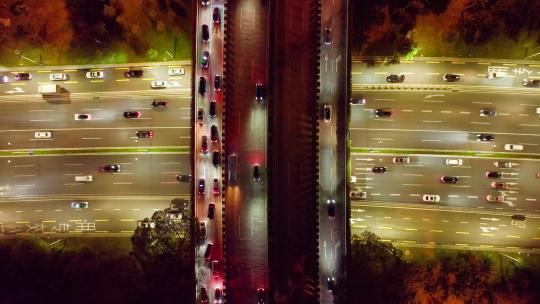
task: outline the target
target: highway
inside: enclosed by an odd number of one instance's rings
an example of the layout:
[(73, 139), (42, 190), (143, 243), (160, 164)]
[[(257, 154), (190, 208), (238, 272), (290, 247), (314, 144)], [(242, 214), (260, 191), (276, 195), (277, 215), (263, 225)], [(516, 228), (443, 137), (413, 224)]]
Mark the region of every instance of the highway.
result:
[[(226, 82), (225, 93), (225, 136), (225, 156), (236, 154), (238, 158), (238, 176), (236, 185), (228, 184), (226, 190), (226, 223), (227, 273), (226, 293), (228, 303), (255, 303), (257, 299), (257, 289), (262, 288), (267, 299), (269, 289), (268, 248), (267, 177), (268, 99), (265, 93), (269, 89), (268, 72), (269, 7), (259, 0), (232, 0), (227, 2)], [(260, 180), (254, 180), (253, 171), (254, 165), (259, 165)], [(262, 84), (261, 100), (256, 100), (256, 84)], [(235, 169), (226, 164), (226, 170)]]

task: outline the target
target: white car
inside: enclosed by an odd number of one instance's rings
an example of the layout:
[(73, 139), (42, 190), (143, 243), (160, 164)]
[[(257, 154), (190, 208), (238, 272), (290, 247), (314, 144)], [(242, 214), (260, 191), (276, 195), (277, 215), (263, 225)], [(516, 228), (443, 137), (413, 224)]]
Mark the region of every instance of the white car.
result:
[(160, 81), (156, 80), (151, 82), (151, 88), (166, 88), (167, 86), (167, 82), (165, 81)]
[(52, 73), (51, 75), (50, 73), (49, 79), (52, 81), (62, 81), (67, 79), (67, 74), (63, 73)]
[(103, 71), (91, 71), (86, 73), (86, 78), (93, 79), (99, 79), (104, 77), (104, 75)]
[(461, 159), (446, 159), (445, 162), (446, 165), (454, 165), (459, 166), (463, 164), (463, 160)]
[(351, 191), (349, 194), (350, 198), (353, 199), (363, 199), (367, 198), (367, 192), (365, 191)]
[(519, 144), (505, 144), (504, 146), (504, 150), (509, 151), (522, 151), (524, 148), (524, 146)]
[(185, 70), (182, 68), (169, 68), (168, 71), (168, 75), (172, 76), (176, 76), (183, 75), (185, 74)]
[(410, 163), (410, 157), (394, 157), (392, 160), (392, 162), (397, 164), (406, 163), (406, 164)]
[(34, 138), (39, 139), (47, 139), (52, 138), (52, 132), (48, 131), (36, 131), (34, 134)]
[(505, 196), (501, 195), (487, 195), (486, 198), (487, 201), (490, 202), (504, 202), (505, 198)]
[(7, 83), (8, 81), (8, 77), (4, 75), (0, 75), (0, 84), (3, 83)]
[(440, 200), (440, 196), (438, 195), (424, 194), (423, 197), (423, 201), (426, 202), (439, 202)]
[(88, 202), (84, 201), (75, 201), (71, 203), (71, 208), (79, 209), (83, 209), (88, 208)]
[(81, 114), (74, 114), (74, 119), (77, 120), (91, 120), (92, 117), (91, 114), (83, 113)]

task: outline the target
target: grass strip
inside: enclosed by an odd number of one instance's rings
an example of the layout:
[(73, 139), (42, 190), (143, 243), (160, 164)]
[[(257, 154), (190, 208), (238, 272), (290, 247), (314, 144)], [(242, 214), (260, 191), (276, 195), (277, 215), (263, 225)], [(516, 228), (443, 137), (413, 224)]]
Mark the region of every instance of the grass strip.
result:
[(412, 154), (421, 155), (434, 155), (457, 156), (475, 157), (482, 158), (503, 158), (526, 159), (540, 159), (540, 155), (536, 154), (517, 153), (497, 152), (466, 151), (452, 151), (434, 150), (412, 149), (394, 149), (362, 148), (351, 148), (351, 153), (381, 154), (385, 154), (408, 155)]

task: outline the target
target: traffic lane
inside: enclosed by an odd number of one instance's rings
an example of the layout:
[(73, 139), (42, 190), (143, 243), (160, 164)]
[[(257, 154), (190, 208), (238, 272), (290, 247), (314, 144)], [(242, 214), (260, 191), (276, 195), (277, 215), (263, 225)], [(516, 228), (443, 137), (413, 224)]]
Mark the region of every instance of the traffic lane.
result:
[[(178, 183), (175, 178), (176, 174), (190, 174), (190, 163), (188, 154), (149, 154), (140, 153), (128, 155), (68, 155), (12, 158), (7, 162), (1, 162), (0, 184), (4, 185), (3, 196), (25, 196), (49, 194), (61, 195), (106, 193), (142, 195), (147, 194), (176, 194), (188, 192), (190, 188), (189, 183)], [(108, 173), (100, 172), (98, 168), (107, 164), (119, 164), (121, 170), (117, 173)], [(75, 182), (75, 177), (84, 175), (93, 175), (94, 181), (90, 183), (81, 183)]]
[[(423, 194), (435, 194), (441, 196), (441, 202), (436, 205), (446, 205), (494, 209), (529, 210), (535, 211), (539, 209), (536, 203), (540, 197), (535, 189), (540, 185), (540, 179), (536, 178), (534, 174), (539, 161), (512, 161), (514, 168), (495, 168), (492, 159), (463, 158), (463, 166), (448, 166), (444, 164), (444, 159), (457, 157), (423, 156), (409, 156), (411, 162), (407, 164), (392, 164), (392, 157), (377, 155), (362, 155), (362, 157), (353, 156), (353, 174), (357, 181), (352, 187), (368, 187), (367, 192), (371, 199), (421, 203)], [(491, 189), (491, 183), (497, 179), (486, 179), (485, 174), (488, 170), (503, 172), (503, 177), (497, 180), (506, 183), (508, 188), (504, 190)], [(439, 181), (442, 175), (459, 177), (458, 184), (444, 184)], [(505, 195), (504, 203), (491, 203), (486, 200), (487, 195)], [(387, 166), (388, 174), (375, 174), (370, 171), (375, 166)]]
[(528, 216), (524, 227), (511, 225), (511, 213), (503, 215), (480, 211), (472, 212), (466, 212), (443, 210), (433, 210), (428, 208), (392, 207), (369, 207), (369, 202), (363, 203), (351, 202), (351, 224), (352, 234), (359, 234), (364, 230), (373, 231), (383, 239), (390, 239), (394, 241), (401, 241), (408, 240), (420, 243), (453, 244), (484, 245), (491, 245), (500, 247), (513, 246), (528, 248), (538, 248), (540, 244), (540, 221), (538, 217)]
[[(507, 133), (491, 133), (494, 137), (494, 141), (477, 141), (477, 135), (484, 132), (475, 132), (457, 131), (437, 129), (402, 129), (397, 126), (388, 125), (388, 122), (379, 121), (377, 124), (373, 124), (368, 128), (350, 128), (352, 142), (354, 148), (389, 149), (417, 149), (440, 150), (471, 152), (469, 151), (488, 152), (527, 153), (535, 154), (540, 153), (540, 146), (538, 142), (540, 134), (528, 133), (529, 134)], [(523, 151), (505, 151), (505, 144), (518, 144), (523, 146)]]

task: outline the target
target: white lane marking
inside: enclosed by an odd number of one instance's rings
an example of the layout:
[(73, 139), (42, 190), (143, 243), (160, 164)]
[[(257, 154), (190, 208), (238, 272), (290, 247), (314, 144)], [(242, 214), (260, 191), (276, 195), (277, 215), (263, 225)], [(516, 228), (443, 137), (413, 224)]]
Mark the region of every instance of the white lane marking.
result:
[(46, 122), (55, 121), (52, 119), (43, 119), (39, 120), (28, 120), (31, 122)]
[(538, 199), (534, 198), (527, 198), (524, 200), (529, 201), (535, 201)]
[(85, 140), (100, 140), (103, 138), (89, 138), (83, 137), (80, 139)]
[(446, 114), (450, 114), (453, 112), (448, 110), (447, 110), (444, 110), (440, 111), (441, 113)]
[(18, 167), (32, 167), (36, 165), (30, 164), (28, 165), (17, 165), (13, 166), (17, 168)]
[(396, 99), (392, 98), (386, 99), (378, 98), (373, 99), (376, 101), (393, 101)]
[(457, 195), (448, 195), (449, 198), (458, 198), (461, 196)]
[(529, 114), (519, 113), (518, 116), (527, 117), (529, 116)]
[(421, 164), (407, 164), (403, 166), (412, 167), (422, 167), (425, 165)]
[(420, 112), (425, 113), (431, 113), (434, 111), (430, 110), (423, 110)]
[(426, 123), (442, 123), (442, 121), (434, 121), (424, 120), (421, 122)]
[(422, 142), (441, 142), (441, 140), (437, 139), (422, 139)]
[(132, 182), (114, 182), (113, 185), (128, 185), (132, 184)]
[(36, 185), (34, 184), (22, 184), (18, 185), (14, 185), (17, 187), (33, 187)]
[(32, 177), (37, 175), (14, 175), (14, 177)]
[(97, 108), (99, 109), (89, 108), (83, 108), (85, 109), (81, 109), (81, 111), (100, 111), (104, 109), (101, 109)]
[(468, 188), (471, 186), (467, 185), (449, 185), (452, 187), (464, 188)]
[(492, 123), (486, 122), (478, 122), (472, 121), (469, 123), (473, 124), (488, 125)]
[(391, 141), (395, 139), (391, 138), (373, 138), (373, 140), (384, 140)]
[(424, 186), (421, 184), (401, 184), (404, 186)]
[(39, 110), (40, 109), (36, 110), (29, 110), (29, 112), (51, 112), (54, 110), (50, 109), (45, 109)]
[(402, 174), (405, 176), (423, 176), (423, 174)]
[(469, 114), (472, 112), (462, 111), (461, 110), (460, 114)]
[(389, 195), (392, 196), (400, 196), (400, 194), (399, 193), (393, 194), (395, 193)]
[(443, 103), (446, 101), (440, 100), (423, 100), (423, 102), (427, 102), (438, 103)]
[(409, 194), (409, 196), (414, 197), (418, 197), (421, 195), (419, 194)]
[(382, 194), (378, 193), (372, 193), (369, 195), (374, 196), (379, 196)]
[(413, 112), (413, 110), (405, 109), (401, 110), (404, 112)]
[(73, 163), (67, 163), (63, 165), (69, 166), (67, 165), (80, 166), (84, 165), (85, 164)]
[(479, 197), (477, 196), (467, 196), (467, 198), (477, 199)]
[(113, 174), (118, 175), (127, 175), (132, 174), (134, 173), (124, 172), (113, 172)]
[(533, 127), (537, 127), (540, 126), (540, 125), (534, 124), (519, 124), (519, 126)]
[(164, 184), (177, 184), (180, 183), (176, 181), (172, 182), (174, 181), (166, 182), (162, 181), (159, 183)]

